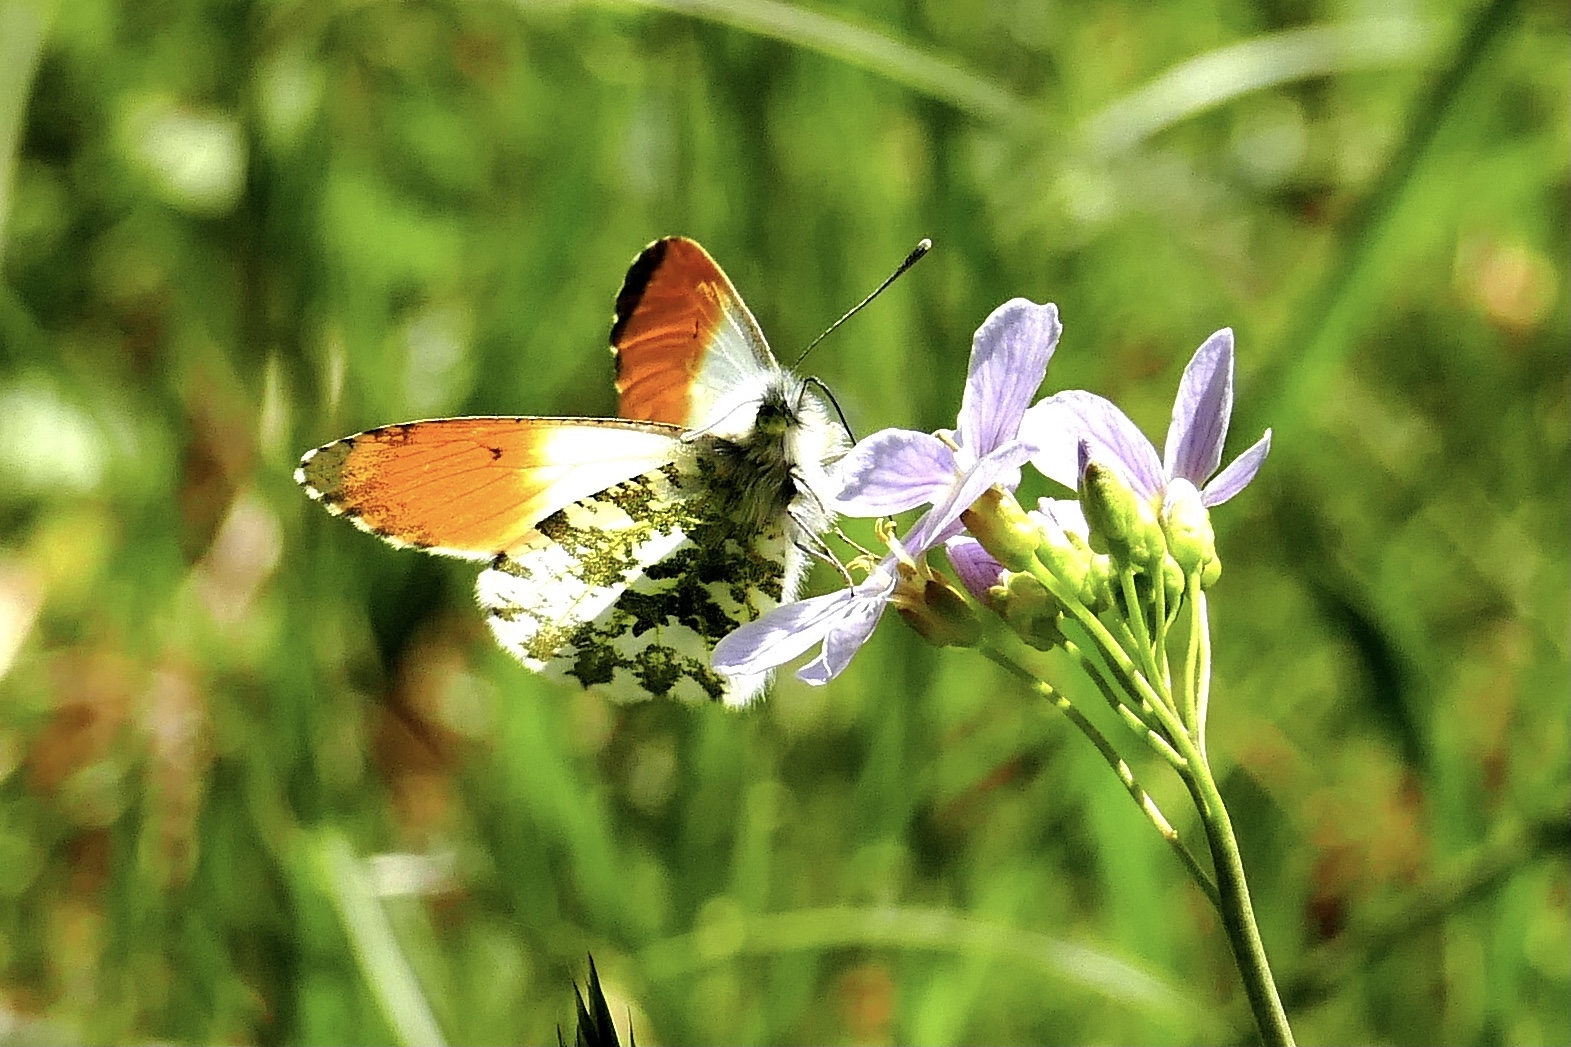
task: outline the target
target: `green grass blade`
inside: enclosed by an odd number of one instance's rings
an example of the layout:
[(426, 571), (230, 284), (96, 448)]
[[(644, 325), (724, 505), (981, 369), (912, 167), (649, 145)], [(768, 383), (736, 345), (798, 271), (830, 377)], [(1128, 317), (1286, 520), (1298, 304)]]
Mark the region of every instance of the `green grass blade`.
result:
[(868, 71), (986, 121), (1007, 124), (1025, 123), (1034, 116), (1033, 107), (999, 86), (969, 72), (953, 62), (878, 31), (776, 0), (625, 0), (632, 5), (671, 12), (727, 26), (826, 55)]
[(414, 972), (396, 941), (395, 934), (358, 856), (340, 833), (328, 832), (318, 838), (316, 858), (364, 976), (398, 1042), (408, 1045), (438, 1045), (445, 1042)]

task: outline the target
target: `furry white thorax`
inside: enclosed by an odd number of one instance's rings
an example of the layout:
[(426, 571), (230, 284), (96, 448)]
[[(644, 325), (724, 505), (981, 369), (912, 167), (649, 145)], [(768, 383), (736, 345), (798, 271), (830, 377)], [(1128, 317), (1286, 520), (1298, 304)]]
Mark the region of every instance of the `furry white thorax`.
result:
[(795, 374), (777, 367), (752, 373), (731, 385), (709, 410), (705, 424), (691, 431), (685, 439), (720, 468), (719, 482), (735, 489), (741, 515), (759, 524), (773, 516), (786, 514), (791, 544), (799, 546), (813, 542), (832, 522), (826, 466), (844, 454), (850, 444), (846, 434), (820, 396)]

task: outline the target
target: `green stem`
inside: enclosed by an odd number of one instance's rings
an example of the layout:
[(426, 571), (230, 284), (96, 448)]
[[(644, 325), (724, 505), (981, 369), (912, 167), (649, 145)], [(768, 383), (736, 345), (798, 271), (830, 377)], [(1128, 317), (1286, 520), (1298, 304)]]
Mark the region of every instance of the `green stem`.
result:
[(1066, 636), (1063, 649), (1087, 675), (1102, 695), (1111, 710), (1127, 722), (1133, 717), (1145, 730), (1154, 730), (1158, 725), (1154, 718), (1154, 711), (1145, 703), (1136, 704), (1133, 696), (1128, 689), (1116, 687), (1109, 677), (1109, 668), (1104, 663), (1088, 656), (1081, 644)]
[(1109, 682), (1104, 678), (1100, 665), (1086, 656), (1080, 646), (1072, 641), (1064, 640), (1064, 651), (1090, 677), (1113, 711), (1137, 737), (1142, 738), (1176, 770), (1182, 772), (1186, 766), (1186, 762), (1168, 742), (1165, 737), (1141, 712), (1119, 698)]
[(1159, 720), (1164, 731), (1182, 733), (1183, 727), (1177, 720), (1169, 702), (1159, 695), (1144, 675), (1135, 665), (1128, 653), (1097, 615), (1090, 611), (1049, 568), (1034, 558), (1027, 569), (1069, 613), (1107, 659), (1110, 666), (1124, 679), (1130, 692), (1141, 700)]
[(1162, 685), (1163, 676), (1157, 662), (1151, 635), (1146, 625), (1144, 608), (1139, 598), (1134, 571), (1127, 567), (1119, 571), (1120, 584), (1126, 607), (1125, 620), (1131, 623), (1142, 669), (1154, 685)]
[(1196, 656), (1196, 722), (1194, 735), (1180, 720), (1169, 695), (1160, 695), (1099, 618), (1076, 599), (1046, 565), (1034, 560), (1028, 569), (1065, 608), (1144, 703), (1149, 703), (1183, 763), (1179, 770), (1194, 798), (1206, 833), (1216, 872), (1217, 895), (1215, 900), (1265, 1045), (1292, 1045), (1294, 1041), (1257, 927), (1234, 829), (1203, 751), (1203, 718), (1209, 692), (1209, 635), (1203, 595), (1195, 584), (1193, 628), (1202, 633)]
[(1194, 736), (1202, 760), (1207, 759), (1206, 729), (1211, 681), (1211, 652), (1207, 601), (1197, 574), (1192, 577), (1191, 590), (1191, 601), (1194, 615), (1192, 627), (1198, 638), (1196, 654), (1195, 685)]
[(1293, 1035), (1277, 990), (1256, 922), (1233, 826), (1209, 767), (1202, 756), (1185, 738), (1178, 740), (1179, 749), (1192, 763), (1187, 779), (1201, 815), (1216, 872), (1220, 914), (1264, 1045), (1294, 1045)]
[(1036, 682), (1034, 688), (1068, 716), (1094, 744), (1126, 790), (1158, 832), (1178, 856), (1195, 882), (1214, 906), (1221, 906), (1220, 892), (1217, 885), (1165, 816), (1152, 796), (1140, 785), (1131, 768), (1106, 739), (1065, 696), (1043, 683)]
[(1186, 600), (1182, 601), (1189, 613), (1189, 632), (1187, 640), (1182, 681), (1177, 696), (1180, 706), (1179, 710), (1180, 718), (1196, 740), (1203, 755), (1205, 751), (1203, 730), (1200, 726), (1199, 703), (1199, 678), (1202, 613), (1197, 609), (1195, 602), (1199, 580), (1198, 572), (1190, 572), (1186, 579)]
[(1153, 578), (1154, 618), (1154, 648), (1164, 688), (1170, 695), (1173, 691), (1171, 668), (1167, 647), (1169, 625), (1165, 578), (1159, 570)]
[(1060, 710), (1091, 741), (1147, 818), (1178, 856), (1196, 883), (1215, 907), (1221, 907), (1218, 887), (1151, 796), (1136, 779), (1132, 769), (1106, 737), (1067, 697), (1042, 679), (1040, 674), (1025, 664), (1034, 660), (1026, 654), (1027, 648), (1011, 630), (992, 629), (981, 651), (988, 658), (1023, 680)]
[[(1122, 653), (1126, 655), (1131, 651), (1138, 651), (1140, 646), (1138, 639), (1125, 619), (1118, 616), (1113, 616), (1111, 622), (1107, 624), (1107, 632)], [(1130, 691), (1140, 697), (1143, 708), (1152, 705), (1152, 699), (1138, 689), (1132, 677), (1127, 680)], [(1129, 673), (1141, 673), (1132, 658), (1128, 658)], [(1109, 660), (1122, 674), (1123, 664), (1114, 660)], [(1156, 692), (1152, 689), (1148, 688), (1153, 696)]]
[[(1140, 699), (1142, 719), (1155, 718), (1161, 731), (1152, 730), (1154, 734), (1170, 736), (1185, 729), (1174, 709), (1168, 689), (1159, 690), (1141, 669), (1137, 667), (1127, 653), (1130, 647), (1138, 648), (1140, 643), (1123, 619), (1115, 619), (1111, 629), (1103, 628), (1100, 633), (1090, 634), (1099, 649), (1122, 678), (1131, 694)], [(1090, 616), (1100, 625), (1100, 619)]]

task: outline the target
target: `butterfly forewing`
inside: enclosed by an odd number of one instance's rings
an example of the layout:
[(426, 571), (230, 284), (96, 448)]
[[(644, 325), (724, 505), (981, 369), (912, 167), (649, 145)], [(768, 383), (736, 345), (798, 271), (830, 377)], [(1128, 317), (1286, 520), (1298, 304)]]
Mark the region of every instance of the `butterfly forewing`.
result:
[(620, 417), (672, 423), (696, 429), (713, 420), (714, 406), (731, 391), (747, 385), (750, 379), (779, 371), (758, 324), (725, 273), (701, 246), (687, 238), (671, 237), (654, 242), (634, 260), (617, 299), (611, 341), (617, 367)]
[(672, 460), (681, 452), (678, 428), (626, 420), (519, 417), (486, 417), (431, 420), (381, 427), (336, 441), (305, 454), (295, 479), (333, 514), (347, 516), (363, 529), (397, 544), (447, 554), (488, 560), (527, 541), (537, 522), (568, 504)]
[(723, 495), (709, 483), (702, 456), (689, 456), (582, 500), (539, 522), (536, 539), (496, 561), (478, 581), (480, 600), (497, 640), (533, 669), (628, 701), (656, 697), (746, 704), (764, 687), (765, 677), (725, 677), (710, 668), (711, 650), (721, 637), (777, 605), (800, 573), (799, 554), (787, 540), (783, 522), (760, 529), (738, 526)]

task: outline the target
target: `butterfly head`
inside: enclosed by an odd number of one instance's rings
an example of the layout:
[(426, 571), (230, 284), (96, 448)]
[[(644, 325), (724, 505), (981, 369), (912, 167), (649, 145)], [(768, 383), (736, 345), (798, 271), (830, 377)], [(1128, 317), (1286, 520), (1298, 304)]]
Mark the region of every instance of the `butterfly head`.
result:
[(732, 491), (740, 517), (758, 526), (773, 517), (789, 517), (806, 530), (821, 530), (828, 522), (822, 493), (827, 487), (824, 465), (843, 454), (848, 445), (843, 429), (820, 397), (808, 388), (809, 383), (782, 369), (775, 369), (735, 388), (713, 408), (712, 420), (688, 435), (700, 448), (700, 454), (715, 463), (717, 484)]

